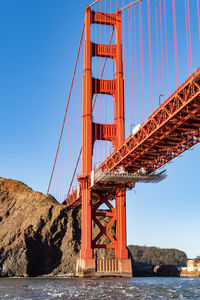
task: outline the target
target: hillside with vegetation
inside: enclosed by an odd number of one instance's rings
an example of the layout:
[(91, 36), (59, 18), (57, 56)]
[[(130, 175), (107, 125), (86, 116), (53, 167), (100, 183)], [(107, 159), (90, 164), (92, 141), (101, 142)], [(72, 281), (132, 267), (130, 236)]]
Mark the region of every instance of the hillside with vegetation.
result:
[(128, 248), (133, 259), (133, 265), (144, 266), (169, 265), (173, 265), (179, 267), (183, 266), (182, 267), (186, 266), (187, 260), (187, 255), (182, 251), (175, 249), (163, 249), (155, 247), (139, 246), (130, 245)]

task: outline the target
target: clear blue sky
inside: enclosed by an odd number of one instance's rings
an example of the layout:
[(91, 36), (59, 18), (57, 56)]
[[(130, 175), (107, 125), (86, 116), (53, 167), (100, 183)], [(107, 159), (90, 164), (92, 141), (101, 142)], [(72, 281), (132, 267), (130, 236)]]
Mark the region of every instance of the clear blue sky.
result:
[[(0, 163), (0, 176), (20, 180), (24, 182), (32, 188), (45, 193), (47, 188), (65, 109), (77, 50), (84, 18), (84, 10), (88, 1), (44, 0), (0, 0), (0, 92), (1, 114), (0, 122), (1, 134)], [(167, 165), (168, 178), (159, 184), (138, 184), (135, 190), (127, 193), (127, 222), (128, 244), (151, 245), (170, 248), (177, 248), (186, 252), (190, 258), (200, 255), (200, 242), (199, 238), (200, 216), (199, 173), (200, 165), (199, 161), (200, 145), (198, 145)], [(194, 69), (200, 66), (200, 61), (198, 41), (195, 37), (194, 29), (192, 29), (193, 55), (193, 61)], [(187, 76), (186, 72), (181, 72), (186, 64), (185, 59), (179, 60), (180, 84)], [(175, 86), (174, 77), (174, 69), (170, 69), (170, 77), (173, 82), (169, 85), (172, 92)], [(198, 35), (196, 14), (190, 20)], [(169, 53), (173, 48), (173, 44), (169, 44)], [(148, 50), (144, 48), (144, 54), (148, 57)], [(118, 6), (122, 8), (122, 1), (118, 1)], [(182, 16), (178, 14), (177, 19), (181, 20)], [(185, 2), (180, 0), (175, 3)], [(146, 35), (143, 40), (148, 40)], [(195, 12), (194, 6), (191, 10)], [(130, 1), (125, 1), (126, 5)]]

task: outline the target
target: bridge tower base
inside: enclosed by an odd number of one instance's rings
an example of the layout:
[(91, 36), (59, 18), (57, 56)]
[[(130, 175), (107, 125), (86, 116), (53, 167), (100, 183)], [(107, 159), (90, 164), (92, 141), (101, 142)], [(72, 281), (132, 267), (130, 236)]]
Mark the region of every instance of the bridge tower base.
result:
[(77, 261), (76, 268), (76, 276), (81, 277), (88, 277), (95, 276), (95, 270), (96, 272), (95, 264), (95, 259), (83, 259), (79, 258)]
[(109, 276), (124, 277), (132, 277), (132, 268), (131, 259), (83, 259), (79, 258), (77, 261), (76, 270), (76, 276), (81, 277), (94, 277), (92, 276), (99, 277)]

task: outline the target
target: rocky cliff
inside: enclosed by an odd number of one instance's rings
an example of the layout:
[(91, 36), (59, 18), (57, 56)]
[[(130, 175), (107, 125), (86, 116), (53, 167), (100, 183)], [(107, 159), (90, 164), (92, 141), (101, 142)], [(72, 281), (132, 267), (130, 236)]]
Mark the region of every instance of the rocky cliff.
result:
[(37, 276), (37, 275), (62, 272), (74, 272), (77, 257), (80, 247), (80, 211), (76, 209), (68, 209), (64, 206), (60, 204), (50, 195), (44, 195), (38, 192), (33, 191), (26, 185), (17, 181), (8, 179), (0, 178), (0, 276)]

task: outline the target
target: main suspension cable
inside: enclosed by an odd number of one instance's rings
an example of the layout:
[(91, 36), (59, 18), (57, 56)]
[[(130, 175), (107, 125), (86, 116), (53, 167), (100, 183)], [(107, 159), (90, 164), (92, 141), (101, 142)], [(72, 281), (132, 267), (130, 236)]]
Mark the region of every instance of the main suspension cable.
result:
[(138, 0), (134, 2), (133, 3), (126, 6), (118, 10), (121, 11), (122, 11), (140, 2), (141, 1), (143, 0)]
[(97, 3), (99, 0), (97, 0), (95, 1), (88, 6), (90, 7)]
[(81, 37), (80, 39), (78, 51), (75, 64), (73, 75), (72, 79), (69, 93), (68, 98), (67, 104), (64, 116), (64, 120), (63, 121), (60, 135), (59, 140), (55, 157), (52, 171), (48, 187), (47, 192), (48, 195), (50, 188), (54, 172), (56, 163), (59, 150), (61, 141), (64, 128), (64, 126), (68, 110), (70, 100), (73, 86), (76, 70), (78, 62), (81, 46), (84, 32), (85, 24), (83, 24), (82, 32), (81, 33)]

